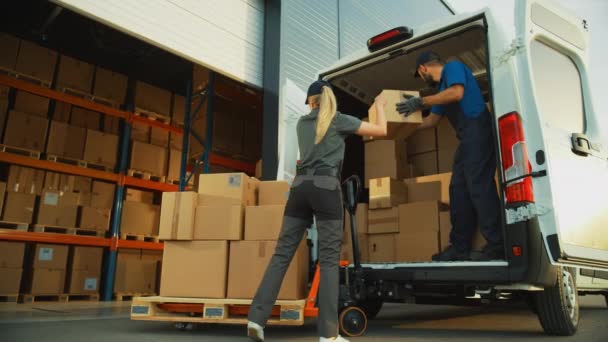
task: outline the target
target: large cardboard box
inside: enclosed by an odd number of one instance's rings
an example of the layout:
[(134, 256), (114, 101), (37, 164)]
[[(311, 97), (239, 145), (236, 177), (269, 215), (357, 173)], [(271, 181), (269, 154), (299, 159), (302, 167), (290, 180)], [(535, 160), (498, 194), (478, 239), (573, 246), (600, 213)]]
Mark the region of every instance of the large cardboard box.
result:
[(185, 97), (174, 93), (173, 95), (172, 118), (172, 122), (176, 124), (181, 124), (182, 126), (184, 122), (185, 106)]
[(438, 158), (437, 151), (433, 151), (431, 152), (427, 152), (415, 155), (409, 155), (409, 161), (413, 166), (414, 171), (416, 177), (423, 176), (438, 174)]
[(151, 130), (150, 135), (150, 143), (153, 145), (159, 146), (165, 148), (169, 145), (169, 131), (163, 128), (155, 127), (151, 127), (150, 130)]
[(201, 174), (199, 178), (198, 193), (202, 194), (199, 205), (222, 205), (241, 204), (247, 206), (254, 206), (258, 204), (257, 198), (260, 181), (250, 177), (243, 173), (223, 173), (221, 174)]
[(104, 182), (96, 180), (92, 182), (91, 207), (98, 208), (106, 209), (110, 209), (113, 207), (115, 191), (115, 184), (109, 183)]
[(369, 209), (390, 208), (407, 202), (407, 188), (405, 184), (389, 177), (385, 177), (381, 178), (371, 179), (369, 185)]
[(31, 42), (25, 40), (21, 40), (16, 66), (16, 71), (43, 81), (49, 85), (52, 83), (58, 56), (57, 52), (48, 49)]
[(128, 79), (125, 75), (102, 68), (98, 66), (96, 70), (94, 87), (93, 88), (93, 94), (104, 99), (111, 100), (116, 104), (120, 104), (124, 103), (127, 90), (127, 85)]
[(261, 181), (259, 187), (259, 205), (286, 205), (289, 195), (290, 187), (288, 182), (284, 181)]
[(25, 91), (20, 90), (16, 91), (16, 95), (15, 99), (14, 110), (34, 115), (40, 116), (46, 118), (49, 110), (50, 99), (46, 97), (39, 96)]
[(95, 66), (65, 55), (60, 56), (58, 71), (55, 85), (56, 89), (60, 89), (69, 88), (87, 93), (91, 93), (95, 68)]
[(387, 234), (376, 234), (368, 236), (368, 246), (369, 260), (371, 263), (394, 262), (396, 259), (396, 240), (397, 234), (391, 233)]
[(282, 225), (285, 205), (264, 205), (262, 206), (250, 206), (246, 207), (245, 222), (245, 229), (244, 240), (278, 240)]
[(78, 205), (62, 205), (59, 193), (55, 192), (45, 192), (41, 197), (40, 205), (38, 207), (36, 223), (42, 225), (65, 227), (76, 227), (76, 223), (78, 211)]
[[(9, 113), (3, 141), (7, 145), (24, 148), (37, 151), (42, 151), (46, 140), (48, 121), (47, 119), (39, 116), (15, 111), (11, 110)], [(27, 135), (23, 133), (27, 131)]]
[(441, 211), (446, 211), (448, 207), (436, 201), (429, 201), (427, 202), (422, 202), (403, 204), (398, 207), (399, 215), (399, 233), (406, 233), (431, 232), (439, 232), (440, 225), (439, 222), (439, 215)]
[(194, 234), (193, 240), (241, 240), (243, 237), (244, 215), (244, 210), (243, 206), (239, 205), (209, 206), (196, 206)]
[(169, 151), (169, 160), (167, 176), (167, 180), (177, 181), (180, 179), (181, 159), (181, 150), (171, 148)]
[(437, 150), (437, 137), (435, 128), (431, 128), (427, 129), (419, 130), (410, 135), (407, 139), (407, 151), (408, 155), (418, 154)]
[(0, 67), (10, 70), (15, 70), (18, 52), (19, 51), (20, 39), (18, 38), (3, 32), (0, 32), (0, 49), (2, 52), (0, 55)]
[(99, 292), (100, 277), (101, 271), (79, 270), (74, 270), (69, 273), (68, 280), (68, 294), (94, 294)]
[(13, 295), (15, 296), (19, 294), (21, 285), (21, 280), (23, 271), (22, 268), (6, 268), (0, 267), (0, 279), (3, 279), (0, 283), (0, 295), (7, 296)]
[(228, 241), (166, 241), (163, 253), (160, 295), (174, 297), (209, 298), (225, 298), (226, 296), (229, 250)]
[(401, 233), (397, 235), (396, 242), (396, 262), (421, 262), (432, 261), (432, 255), (439, 253), (440, 251), (439, 231), (420, 231), (422, 232), (408, 233)]
[(167, 161), (167, 149), (155, 145), (147, 144), (137, 141), (133, 141), (131, 153), (130, 168), (136, 170), (150, 173), (156, 176), (162, 176), (166, 175)]
[(116, 164), (118, 149), (118, 143), (119, 141), (118, 136), (101, 132), (94, 130), (88, 129), (85, 147), (84, 158), (87, 161), (113, 168)]
[(369, 181), (371, 179), (385, 177), (390, 177), (394, 179), (401, 179), (409, 177), (407, 157), (406, 144), (404, 140), (374, 140), (365, 143), (365, 187), (368, 187)]
[(139, 108), (169, 117), (171, 112), (171, 92), (137, 80), (135, 91), (135, 104), (136, 108)]
[(31, 271), (31, 279), (26, 293), (36, 295), (51, 295), (64, 294), (64, 290), (66, 274), (66, 269), (58, 269), (36, 268)]
[(31, 194), (19, 193), (8, 191), (6, 197), (2, 216), (2, 220), (6, 221), (22, 223), (26, 223), (28, 224), (32, 222), (33, 215), (36, 198), (36, 194)]
[(442, 183), (438, 181), (432, 181), (434, 182), (413, 183), (407, 184), (408, 194), (408, 203), (422, 202), (431, 201), (442, 201)]
[(70, 121), (71, 125), (91, 130), (99, 131), (101, 127), (101, 117), (100, 113), (86, 109), (78, 107), (72, 107), (70, 117)]
[(45, 176), (45, 171), (31, 168), (14, 165), (10, 165), (9, 168), (7, 186), (7, 191), (34, 194), (40, 194), (43, 188), (43, 184)]
[[(276, 241), (230, 241), (230, 254), (227, 297), (231, 298), (248, 299), (253, 298), (255, 294), (276, 247)], [(308, 271), (308, 250), (305, 239), (303, 239), (294, 256), (290, 264), (286, 273), (277, 300), (296, 300), (306, 298), (307, 293)]]
[[(413, 96), (419, 96), (419, 93), (415, 91), (393, 90), (383, 90), (380, 95), (384, 96), (386, 102), (384, 109), (387, 121), (387, 125), (388, 133), (385, 139), (394, 139), (405, 138), (414, 132), (418, 126), (422, 123), (422, 113), (419, 111), (413, 113), (406, 117), (398, 113), (396, 109), (396, 104), (404, 99), (404, 95)], [(368, 111), (369, 122), (376, 122), (376, 111), (375, 104), (372, 104)]]
[(121, 220), (121, 233), (130, 234), (150, 236), (157, 236), (160, 222), (160, 206), (130, 201), (123, 201), (123, 208)]
[(115, 277), (114, 290), (115, 293), (127, 293), (151, 294), (156, 293), (157, 275), (158, 265), (159, 261), (154, 258), (145, 258), (140, 250), (120, 250), (117, 259), (117, 265)]
[(32, 265), (34, 269), (44, 268), (42, 269), (58, 269), (65, 270), (67, 267), (68, 254), (69, 250), (69, 246), (65, 245), (47, 244), (39, 244), (34, 245), (34, 259)]
[(391, 207), (393, 208), (379, 209), (373, 209), (368, 211), (368, 234), (374, 234), (395, 233), (399, 232), (399, 211), (397, 207)]
[(87, 206), (83, 206), (80, 210), (80, 217), (78, 227), (84, 229), (90, 229), (102, 231), (108, 231), (110, 222), (111, 213), (109, 207), (108, 209), (91, 207)]
[(450, 235), (452, 228), (450, 214), (449, 210), (448, 211), (440, 212), (439, 216), (440, 226), (440, 246), (441, 250), (445, 250), (450, 244)]
[(60, 156), (77, 159), (82, 159), (84, 154), (84, 147), (86, 139), (86, 129), (69, 125), (61, 122), (52, 121), (50, 127), (48, 140), (46, 150), (47, 154)]
[(23, 263), (25, 250), (25, 243), (21, 242), (16, 242), (0, 241), (0, 268), (17, 268), (21, 269), (23, 267)]
[(162, 202), (160, 218), (159, 238), (163, 240), (192, 240), (194, 235), (195, 214), (198, 201), (198, 194), (195, 192), (164, 192), (162, 196)]
[(150, 204), (154, 204), (154, 193), (153, 191), (149, 191), (139, 190), (131, 188), (127, 188), (125, 192), (126, 192), (126, 199), (127, 201), (131, 201)]
[(434, 182), (439, 181), (441, 184), (441, 197), (440, 202), (447, 204), (451, 203), (450, 202), (449, 192), (449, 188), (451, 177), (451, 173), (443, 173), (439, 174), (427, 176), (417, 177), (406, 179), (403, 182), (409, 185), (419, 183)]

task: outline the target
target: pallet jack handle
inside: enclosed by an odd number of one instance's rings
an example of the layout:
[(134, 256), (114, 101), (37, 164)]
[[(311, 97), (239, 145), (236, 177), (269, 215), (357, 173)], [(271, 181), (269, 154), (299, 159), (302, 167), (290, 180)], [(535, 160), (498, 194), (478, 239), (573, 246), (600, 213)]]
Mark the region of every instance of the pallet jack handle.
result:
[(353, 254), (353, 259), (356, 272), (357, 271), (361, 270), (359, 241), (358, 240), (356, 220), (356, 212), (358, 199), (360, 194), (361, 186), (360, 178), (356, 175), (352, 175), (343, 181), (343, 189), (345, 190), (344, 203), (350, 217), (350, 225)]

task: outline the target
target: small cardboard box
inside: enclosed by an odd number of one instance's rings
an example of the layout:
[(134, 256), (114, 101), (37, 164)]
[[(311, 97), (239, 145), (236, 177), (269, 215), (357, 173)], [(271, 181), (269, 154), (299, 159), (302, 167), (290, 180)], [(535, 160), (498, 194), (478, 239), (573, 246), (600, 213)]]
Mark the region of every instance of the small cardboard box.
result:
[(407, 202), (407, 187), (402, 182), (386, 177), (381, 178), (371, 179), (369, 185), (369, 209), (390, 208)]
[(370, 179), (385, 177), (390, 177), (394, 179), (401, 179), (409, 177), (407, 158), (406, 144), (404, 140), (373, 140), (365, 143), (365, 187), (368, 187)]
[(407, 151), (408, 155), (418, 154), (437, 150), (437, 136), (435, 128), (429, 128), (416, 131), (407, 138)]
[(68, 277), (68, 287), (69, 293), (73, 295), (84, 294), (94, 294), (99, 292), (100, 277), (101, 271), (79, 270), (73, 270)]
[[(383, 90), (380, 95), (381, 95), (385, 98), (386, 102), (384, 109), (387, 121), (388, 134), (385, 139), (394, 139), (405, 138), (414, 132), (418, 125), (422, 124), (422, 113), (419, 111), (413, 113), (406, 117), (398, 113), (396, 109), (396, 104), (404, 100), (404, 95), (419, 96), (419, 93), (415, 91), (393, 90)], [(376, 117), (377, 115), (375, 106), (373, 103), (368, 111), (369, 122), (376, 122)]]
[(22, 274), (23, 272), (22, 268), (6, 268), (0, 267), (0, 279), (3, 279), (0, 283), (0, 294), (5, 296), (14, 295), (18, 295), (20, 291)]
[(160, 206), (130, 201), (123, 201), (123, 208), (121, 220), (121, 233), (149, 236), (157, 236), (160, 222)]
[(14, 165), (10, 165), (8, 174), (7, 189), (8, 192), (16, 192), (32, 194), (38, 194), (42, 191), (45, 175), (45, 171), (41, 170)]
[(159, 238), (163, 240), (192, 240), (194, 236), (194, 232), (195, 214), (198, 201), (198, 194), (195, 192), (163, 192), (160, 219)]
[[(11, 110), (8, 116), (7, 124), (4, 136), (4, 144), (12, 146), (24, 148), (37, 151), (43, 151), (44, 145), (46, 140), (48, 124), (48, 120), (40, 116)], [(27, 135), (23, 133), (27, 131)]]
[(25, 247), (25, 243), (19, 242), (14, 242), (0, 241), (0, 268), (17, 268), (21, 269), (23, 266)]
[(2, 54), (0, 54), (0, 67), (10, 70), (15, 70), (15, 67), (20, 43), (20, 39), (18, 38), (3, 32), (0, 32), (0, 49), (2, 50)]
[(151, 127), (150, 130), (150, 143), (153, 145), (159, 146), (165, 148), (169, 145), (169, 131), (163, 128), (155, 127)]
[(50, 99), (45, 97), (40, 96), (24, 91), (16, 91), (16, 95), (14, 107), (14, 110), (21, 112), (39, 116), (46, 118), (49, 110)]
[(392, 262), (396, 261), (396, 240), (397, 234), (391, 233), (387, 234), (376, 234), (368, 236), (368, 243), (369, 261), (373, 263)]
[(64, 294), (64, 290), (66, 274), (66, 269), (58, 269), (36, 268), (31, 271), (31, 281), (28, 288), (27, 293), (35, 295), (51, 295)]
[(119, 141), (118, 136), (101, 132), (94, 130), (88, 129), (85, 147), (84, 158), (87, 161), (100, 164), (109, 167), (113, 167), (116, 165), (118, 149), (118, 143)]
[(136, 108), (139, 108), (169, 117), (171, 112), (171, 92), (137, 80), (135, 90), (135, 104)]
[(441, 211), (446, 211), (448, 207), (436, 201), (429, 201), (427, 202), (422, 202), (403, 204), (398, 207), (399, 215), (399, 233), (406, 233), (431, 232), (439, 232), (440, 227), (439, 220), (439, 215)]
[(286, 205), (289, 195), (290, 187), (288, 182), (284, 181), (261, 181), (259, 187), (259, 205)]
[(279, 236), (282, 226), (285, 205), (265, 205), (261, 206), (250, 206), (246, 207), (245, 222), (245, 233), (244, 239), (252, 241), (259, 240), (277, 240)]
[(56, 81), (55, 89), (60, 89), (69, 88), (87, 93), (91, 93), (95, 68), (95, 66), (65, 55), (60, 55), (59, 66)]
[(93, 94), (104, 99), (110, 100), (117, 104), (121, 104), (125, 102), (128, 78), (125, 75), (99, 67), (96, 68), (95, 83), (93, 89)]
[(396, 254), (396, 262), (424, 262), (433, 260), (431, 256), (440, 252), (439, 231), (420, 231), (422, 232), (408, 233), (401, 233), (397, 235), (396, 242), (397, 249)]
[(65, 245), (45, 244), (35, 244), (34, 259), (32, 265), (33, 269), (59, 269), (63, 270), (67, 269), (67, 265), (69, 246)]
[(35, 194), (16, 193), (7, 190), (4, 208), (2, 216), (2, 220), (6, 221), (30, 224), (32, 221), (36, 198)]
[(46, 150), (47, 154), (60, 156), (77, 159), (82, 159), (84, 154), (84, 147), (86, 139), (86, 129), (69, 125), (61, 122), (52, 121), (50, 127), (48, 140)]
[(99, 131), (101, 127), (101, 117), (100, 113), (86, 109), (78, 107), (73, 106), (71, 111), (70, 118), (70, 124), (74, 126), (92, 130)]
[(131, 188), (127, 188), (126, 191), (126, 199), (127, 201), (131, 201), (149, 204), (154, 204), (154, 192), (152, 191), (147, 191), (139, 190)]
[(399, 212), (397, 207), (391, 207), (393, 208), (379, 209), (368, 210), (368, 234), (374, 234), (395, 233), (399, 232)]
[(450, 201), (449, 194), (449, 188), (451, 177), (451, 173), (443, 173), (439, 174), (427, 176), (417, 177), (406, 179), (404, 181), (407, 185), (419, 183), (434, 182), (439, 181), (441, 184), (441, 197), (440, 202), (444, 203), (449, 205)]
[(115, 192), (115, 184), (109, 183), (104, 182), (96, 180), (92, 182), (92, 187), (91, 202), (90, 206), (95, 208), (110, 209), (113, 207)]
[(137, 141), (133, 141), (132, 146), (130, 164), (130, 168), (140, 171), (147, 172), (156, 176), (162, 176), (166, 175), (167, 163), (167, 149), (162, 147), (144, 143)]
[(80, 218), (79, 222), (78, 227), (84, 229), (90, 229), (102, 231), (108, 231), (109, 227), (111, 214), (110, 209), (98, 208), (86, 206), (82, 206), (80, 212)]
[(201, 174), (199, 178), (198, 193), (205, 196), (201, 196), (199, 205), (223, 205), (240, 204), (246, 206), (254, 206), (258, 204), (257, 198), (260, 181), (250, 177), (243, 173), (223, 173), (219, 174)]
[(41, 80), (49, 85), (52, 83), (58, 56), (57, 52), (48, 49), (31, 42), (25, 40), (21, 40), (17, 61), (15, 68), (17, 72), (25, 74)]
[(228, 241), (166, 241), (163, 255), (160, 294), (162, 296), (199, 298), (226, 298), (229, 250)]
[(244, 215), (244, 208), (240, 205), (229, 205), (227, 206), (197, 206), (195, 215), (194, 240), (241, 240), (243, 237)]
[(413, 155), (409, 155), (409, 161), (413, 166), (414, 172), (417, 177), (421, 176), (425, 176), (438, 174), (438, 158), (437, 151), (430, 152), (426, 152), (421, 154)]
[[(365, 203), (358, 203), (356, 208), (355, 219), (358, 234), (368, 234), (368, 223), (369, 219), (368, 215), (369, 211), (369, 206)], [(351, 228), (350, 221), (350, 216), (347, 210), (345, 213), (344, 222), (345, 231), (350, 232)]]
[(432, 181), (434, 182), (413, 183), (407, 184), (408, 194), (408, 203), (422, 202), (431, 201), (442, 201), (442, 183), (438, 181)]

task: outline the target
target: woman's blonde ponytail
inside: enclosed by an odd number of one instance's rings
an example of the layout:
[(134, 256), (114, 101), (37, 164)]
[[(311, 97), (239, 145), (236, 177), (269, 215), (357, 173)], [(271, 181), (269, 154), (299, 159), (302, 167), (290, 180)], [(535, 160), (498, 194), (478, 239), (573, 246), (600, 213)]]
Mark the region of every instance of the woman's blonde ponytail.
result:
[(328, 129), (336, 114), (337, 107), (335, 95), (329, 86), (324, 86), (320, 95), (319, 104), (319, 111), (317, 119), (316, 127), (315, 144), (319, 144), (323, 139)]

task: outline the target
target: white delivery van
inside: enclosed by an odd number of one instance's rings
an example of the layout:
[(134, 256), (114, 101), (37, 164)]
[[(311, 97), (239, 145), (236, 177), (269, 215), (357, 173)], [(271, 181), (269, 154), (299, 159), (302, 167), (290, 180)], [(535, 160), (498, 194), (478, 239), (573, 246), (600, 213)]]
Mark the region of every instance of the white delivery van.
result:
[(336, 88), (340, 111), (347, 113), (366, 113), (375, 96), (385, 89), (421, 89), (423, 82), (412, 77), (416, 58), (421, 51), (432, 49), (446, 60), (459, 59), (471, 68), (491, 106), (495, 124), (495, 143), (501, 191), (506, 260), (485, 262), (366, 263), (345, 269), (342, 302), (343, 307), (342, 326), (351, 327), (350, 335), (356, 335), (365, 317), (377, 314), (383, 302), (450, 303), (466, 303), (469, 298), (492, 300), (510, 298), (526, 299), (536, 312), (546, 333), (558, 335), (573, 335), (579, 326), (577, 278), (585, 279), (580, 292), (608, 295), (608, 282), (597, 279), (608, 279), (608, 170), (606, 132), (601, 130), (591, 99), (588, 63), (589, 40), (588, 23), (546, 0), (522, 0), (516, 2), (514, 17), (486, 9), (479, 12), (455, 16), (419, 29), (403, 28), (376, 36), (367, 50), (344, 59), (318, 75)]

